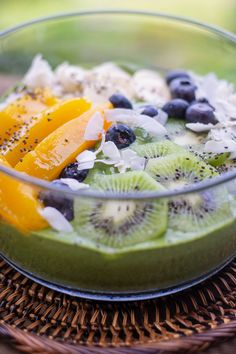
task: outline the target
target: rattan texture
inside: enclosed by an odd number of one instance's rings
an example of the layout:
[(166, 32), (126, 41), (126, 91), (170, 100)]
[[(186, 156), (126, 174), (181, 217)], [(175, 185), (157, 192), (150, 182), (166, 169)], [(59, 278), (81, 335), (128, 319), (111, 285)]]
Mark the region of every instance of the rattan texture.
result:
[(0, 334), (1, 338), (11, 342), (20, 350), (25, 353), (52, 354), (56, 353), (71, 354), (106, 353), (110, 354), (127, 353), (194, 353), (236, 336), (236, 261), (234, 261), (217, 275), (188, 291), (154, 300), (140, 302), (120, 303), (111, 303), (86, 301), (56, 292), (35, 283), (19, 273), (3, 261), (0, 261)]

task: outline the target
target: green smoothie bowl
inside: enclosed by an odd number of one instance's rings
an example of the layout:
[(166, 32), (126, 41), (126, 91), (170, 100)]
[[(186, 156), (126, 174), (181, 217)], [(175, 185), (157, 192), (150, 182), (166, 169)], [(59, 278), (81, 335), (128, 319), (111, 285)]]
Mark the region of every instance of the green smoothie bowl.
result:
[(42, 284), (65, 293), (90, 299), (122, 301), (151, 298), (172, 293), (192, 286), (218, 271), (234, 257), (236, 250), (236, 91), (233, 86), (236, 81), (236, 37), (231, 33), (186, 19), (161, 14), (108, 10), (60, 15), (27, 23), (0, 33), (0, 250), (2, 258), (22, 273)]

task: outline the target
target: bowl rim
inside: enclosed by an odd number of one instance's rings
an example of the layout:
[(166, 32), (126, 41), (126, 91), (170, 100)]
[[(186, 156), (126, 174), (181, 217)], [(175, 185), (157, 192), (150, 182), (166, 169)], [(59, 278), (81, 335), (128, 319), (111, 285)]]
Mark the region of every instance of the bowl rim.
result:
[[(62, 193), (71, 197), (79, 197), (99, 199), (115, 199), (120, 200), (124, 199), (129, 200), (133, 199), (137, 200), (163, 198), (167, 198), (192, 193), (201, 192), (207, 189), (216, 187), (226, 182), (232, 181), (236, 176), (236, 172), (228, 172), (223, 175), (199, 182), (177, 190), (171, 190), (152, 192), (148, 191), (140, 192), (126, 192), (122, 193), (98, 191), (90, 189), (83, 189), (76, 191), (72, 191), (65, 187), (59, 187), (49, 182), (26, 174), (7, 167), (0, 164), (0, 172), (12, 177), (17, 180), (32, 185), (53, 191)], [(53, 15), (42, 17), (27, 21), (0, 31), (0, 40), (17, 32), (29, 27), (46, 22), (61, 20), (68, 18), (99, 15), (120, 15), (143, 16), (164, 19), (174, 22), (184, 23), (193, 27), (199, 28), (208, 32), (214, 34), (218, 37), (236, 44), (236, 35), (229, 31), (225, 30), (218, 26), (208, 24), (204, 22), (189, 18), (189, 17), (173, 15), (167, 13), (150, 11), (122, 9), (94, 9), (88, 10), (60, 13)]]

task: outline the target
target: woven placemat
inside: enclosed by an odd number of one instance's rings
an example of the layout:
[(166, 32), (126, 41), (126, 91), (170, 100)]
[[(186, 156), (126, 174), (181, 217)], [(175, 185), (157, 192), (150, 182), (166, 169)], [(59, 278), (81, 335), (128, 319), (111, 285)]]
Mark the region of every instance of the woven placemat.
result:
[(100, 303), (82, 300), (59, 293), (37, 284), (19, 273), (3, 261), (0, 261), (0, 334), (1, 338), (11, 342), (20, 350), (26, 353), (74, 354), (103, 353), (115, 354), (122, 353), (193, 353), (233, 337), (236, 333), (236, 260), (215, 276), (190, 290), (178, 294), (149, 301), (124, 303)]

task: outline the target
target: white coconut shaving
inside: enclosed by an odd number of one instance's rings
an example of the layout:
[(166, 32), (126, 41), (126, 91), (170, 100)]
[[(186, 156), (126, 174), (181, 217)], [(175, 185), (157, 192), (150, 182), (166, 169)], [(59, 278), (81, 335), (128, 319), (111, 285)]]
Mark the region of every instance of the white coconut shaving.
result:
[(148, 116), (144, 115), (141, 114), (136, 111), (128, 109), (113, 109), (111, 110), (105, 110), (105, 117), (107, 121), (115, 123), (120, 123), (129, 125), (130, 127), (137, 128), (142, 128), (146, 130), (151, 136), (157, 137), (161, 137), (167, 134), (167, 131), (165, 127), (156, 120)]
[(84, 150), (83, 152), (78, 155), (76, 159), (78, 163), (78, 170), (89, 169), (93, 168), (95, 163), (96, 157), (96, 153), (89, 150)]
[(105, 159), (99, 159), (95, 161), (100, 162), (111, 165), (113, 165), (117, 168), (120, 173), (124, 173), (127, 169), (136, 170), (144, 170), (145, 164), (145, 158), (138, 156), (136, 152), (130, 149), (125, 149), (119, 150), (115, 144), (113, 142), (109, 141), (104, 143), (102, 149)]
[(96, 112), (90, 119), (86, 127), (84, 135), (84, 139), (87, 141), (92, 140), (98, 140), (103, 132), (104, 120), (104, 119), (101, 113), (100, 112)]
[(73, 178), (61, 178), (57, 180), (54, 181), (58, 181), (62, 182), (62, 183), (67, 185), (72, 191), (77, 191), (82, 189), (86, 189), (90, 187), (89, 184), (84, 183), (80, 182)]
[(49, 87), (53, 87), (54, 83), (54, 74), (51, 67), (47, 61), (43, 59), (42, 55), (38, 54), (33, 60), (31, 65), (23, 80), (23, 83), (27, 85), (28, 87), (33, 89), (40, 88)]
[(64, 216), (62, 213), (61, 213), (56, 209), (52, 207), (46, 207), (43, 209), (39, 210), (40, 215), (44, 218), (53, 229), (60, 232), (64, 232), (69, 233), (73, 231), (73, 227), (72, 226)]
[(210, 123), (209, 124), (197, 123), (188, 123), (187, 122), (186, 127), (189, 129), (195, 132), (199, 133), (204, 132), (209, 132), (213, 127), (214, 129), (214, 125)]
[(236, 125), (234, 124), (236, 119), (236, 95), (233, 84), (230, 83), (225, 80), (219, 79), (214, 73), (210, 73), (204, 76), (199, 76), (194, 73), (190, 73), (197, 86), (196, 95), (196, 99), (205, 97), (215, 109), (214, 114), (219, 123), (211, 127), (209, 123), (206, 127), (206, 129), (198, 124), (193, 125), (187, 124), (186, 127), (196, 132), (201, 132), (206, 131), (210, 128), (205, 145), (204, 150), (213, 153), (230, 152), (230, 158), (234, 158), (236, 155)]

